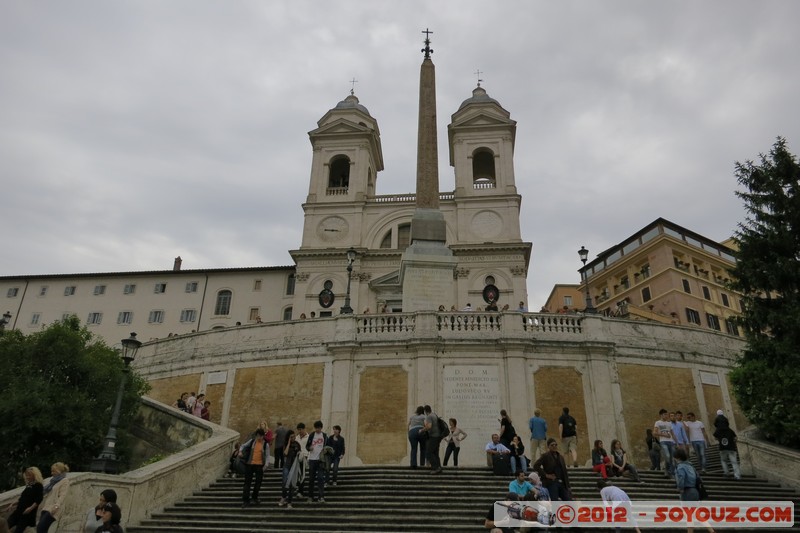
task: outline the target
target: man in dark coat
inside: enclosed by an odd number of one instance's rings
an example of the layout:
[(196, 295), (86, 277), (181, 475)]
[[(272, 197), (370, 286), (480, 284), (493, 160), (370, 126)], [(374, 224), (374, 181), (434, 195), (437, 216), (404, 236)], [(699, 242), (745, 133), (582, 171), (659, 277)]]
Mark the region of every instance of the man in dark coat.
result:
[(563, 457), (558, 451), (558, 446), (557, 442), (554, 438), (550, 438), (547, 442), (548, 451), (543, 454), (533, 465), (533, 470), (539, 473), (541, 479), (544, 487), (548, 489), (553, 500), (571, 501), (570, 486), (567, 466)]

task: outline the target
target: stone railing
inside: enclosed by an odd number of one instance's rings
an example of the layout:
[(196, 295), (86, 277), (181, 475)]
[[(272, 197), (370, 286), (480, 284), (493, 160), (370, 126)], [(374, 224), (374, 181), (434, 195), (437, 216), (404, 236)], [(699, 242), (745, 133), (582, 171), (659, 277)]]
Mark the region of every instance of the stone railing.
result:
[(358, 334), (371, 333), (386, 333), (390, 334), (399, 333), (409, 333), (414, 331), (415, 318), (415, 314), (383, 314), (381, 315), (369, 315), (359, 316), (356, 330)]
[(460, 313), (437, 313), (437, 330), (442, 331), (501, 331), (501, 314), (496, 312), (492, 313), (472, 312), (464, 312)]
[(329, 196), (347, 195), (349, 188), (347, 187), (327, 187), (326, 190), (326, 195)]
[(800, 491), (800, 451), (774, 444), (763, 439), (757, 428), (752, 427), (738, 434), (737, 445), (739, 454), (740, 464), (744, 473), (764, 477)]
[[(403, 194), (378, 195), (369, 200), (370, 202), (379, 203), (404, 202), (416, 202), (416, 194), (412, 193), (405, 193)], [(439, 194), (440, 201), (453, 200), (455, 196), (454, 192), (445, 192)]]
[[(70, 472), (67, 478), (70, 483), (64, 503), (61, 517), (50, 530), (54, 533), (82, 531), (88, 509), (96, 504), (100, 491), (107, 489), (115, 489), (123, 515), (123, 524), (135, 524), (173, 504), (199, 488), (207, 487), (227, 470), (228, 458), (239, 435), (236, 431), (204, 421), (148, 398), (142, 398), (141, 410), (145, 411), (145, 416), (137, 416), (138, 423), (148, 427), (137, 428), (147, 433), (160, 433), (159, 440), (172, 440), (170, 447), (180, 450), (159, 461), (120, 475), (84, 472)], [(17, 501), (22, 487), (0, 494), (0, 508), (4, 509), (11, 503)]]
[(583, 317), (576, 315), (569, 315), (557, 314), (553, 315), (547, 314), (525, 314), (523, 317), (523, 330), (533, 332), (551, 332), (574, 333), (582, 333), (582, 325)]

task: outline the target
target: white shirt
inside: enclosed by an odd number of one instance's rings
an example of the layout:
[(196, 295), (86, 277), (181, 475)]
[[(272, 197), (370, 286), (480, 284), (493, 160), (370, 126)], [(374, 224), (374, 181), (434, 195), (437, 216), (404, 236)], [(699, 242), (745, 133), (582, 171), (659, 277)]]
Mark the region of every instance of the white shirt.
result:
[(628, 495), (624, 491), (617, 487), (612, 485), (610, 485), (603, 488), (600, 492), (602, 500), (606, 503), (617, 502), (629, 502), (631, 501)]
[(322, 451), (325, 444), (324, 434), (320, 431), (321, 432), (316, 432), (310, 435), (311, 443), (311, 447), (309, 453), (308, 459), (314, 461), (319, 460)]
[(654, 426), (657, 430), (657, 435), (659, 438), (659, 442), (675, 442), (672, 436), (672, 425), (669, 420), (665, 421), (659, 419), (655, 422)]
[(692, 422), (686, 421), (685, 425), (688, 429), (688, 435), (690, 442), (697, 441), (705, 441), (703, 433), (704, 425), (702, 421), (696, 420)]

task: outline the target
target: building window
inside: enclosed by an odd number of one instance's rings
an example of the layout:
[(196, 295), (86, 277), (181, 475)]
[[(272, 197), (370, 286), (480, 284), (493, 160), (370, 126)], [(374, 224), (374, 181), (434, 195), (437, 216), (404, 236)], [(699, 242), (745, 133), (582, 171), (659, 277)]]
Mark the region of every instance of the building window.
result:
[(682, 283), (684, 292), (691, 294), (691, 290), (689, 282), (687, 279), (682, 279)]
[(20, 288), (12, 287), (14, 288), (9, 288), (7, 292), (7, 297), (9, 298), (13, 298), (17, 297), (19, 289)]
[(128, 294), (134, 294), (136, 289), (136, 284), (126, 284), (124, 287), (123, 294), (127, 295)]
[(572, 296), (567, 295), (563, 297), (564, 302), (564, 306), (571, 307), (573, 304), (572, 300)]
[(96, 295), (104, 295), (106, 290), (106, 286), (104, 285), (97, 285), (94, 287), (93, 294)]
[(62, 322), (64, 322), (68, 320), (72, 315), (71, 313), (63, 313), (61, 319)]
[(707, 321), (708, 325), (710, 328), (718, 331), (721, 330), (720, 323), (718, 317), (712, 314), (707, 314)]
[(196, 318), (196, 309), (185, 309), (181, 311), (180, 322), (184, 323), (187, 322), (195, 322)]
[(162, 294), (165, 293), (167, 284), (165, 283), (156, 283), (154, 287), (154, 293), (158, 294)]
[(320, 311), (319, 316), (321, 318), (325, 318), (332, 317), (332, 311)]
[(630, 287), (629, 278), (626, 274), (620, 278), (620, 284), (624, 289), (628, 289)]
[(132, 324), (133, 312), (129, 311), (121, 311), (120, 313), (119, 311), (117, 323), (120, 324)]
[(289, 274), (288, 278), (287, 279), (286, 291), (286, 295), (295, 295), (296, 278), (295, 274)]
[(164, 319), (164, 310), (152, 310), (149, 314), (148, 319), (148, 323), (163, 323)]
[(700, 325), (701, 324), (699, 312), (693, 309), (686, 308), (686, 316), (689, 323)]
[(730, 304), (729, 299), (727, 294), (723, 293), (721, 293), (721, 300), (723, 305), (727, 307), (730, 307)]
[(646, 287), (641, 290), (642, 298), (643, 303), (651, 300), (651, 292), (649, 287)]
[(711, 297), (709, 288), (707, 286), (703, 286), (702, 289), (703, 295), (706, 300), (711, 300)]
[(262, 280), (260, 279), (255, 279), (253, 285), (253, 291), (261, 291), (262, 289)]
[(31, 322), (30, 325), (33, 326), (38, 325), (40, 321), (41, 315), (40, 313), (33, 313), (31, 318)]
[(283, 319), (284, 321), (288, 321), (292, 319), (293, 308), (290, 306), (286, 308), (285, 308), (283, 312)]
[(217, 293), (217, 295), (214, 315), (229, 315), (232, 297), (232, 292), (229, 290), (222, 290)]
[(46, 296), (48, 290), (48, 286), (41, 286), (40, 289), (39, 296), (41, 297)]
[(260, 319), (260, 308), (256, 307), (252, 307), (250, 308), (249, 317), (249, 321), (251, 322), (255, 322)]
[(102, 320), (102, 313), (98, 312), (92, 312), (88, 314), (87, 320), (87, 324), (90, 325), (97, 325), (101, 324)]
[(187, 282), (185, 288), (185, 292), (188, 293), (196, 293), (197, 291), (198, 286), (198, 282)]
[(739, 332), (738, 327), (735, 321), (731, 319), (725, 319), (726, 330), (728, 334), (736, 336), (739, 336)]
[(75, 294), (76, 290), (76, 286), (66, 286), (64, 292), (64, 296), (71, 296)]

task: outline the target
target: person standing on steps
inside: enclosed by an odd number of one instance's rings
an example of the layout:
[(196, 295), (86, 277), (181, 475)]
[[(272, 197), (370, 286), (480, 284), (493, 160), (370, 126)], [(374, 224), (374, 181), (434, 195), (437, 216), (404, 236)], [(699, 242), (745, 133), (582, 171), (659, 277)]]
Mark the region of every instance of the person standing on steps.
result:
[(442, 437), (438, 427), (438, 416), (432, 412), (431, 405), (424, 405), (424, 411), (426, 416), (424, 424), (424, 430), (428, 437), (426, 447), (427, 459), (431, 467), (431, 474), (440, 474), (442, 470), (439, 454), (439, 447)]
[(263, 472), (267, 465), (268, 445), (264, 437), (265, 433), (264, 429), (260, 427), (255, 431), (255, 437), (250, 439), (240, 447), (240, 454), (245, 467), (245, 473), (243, 489), (243, 499), (242, 508), (247, 507), (252, 504), (256, 505), (260, 504), (259, 494), (263, 478)]
[(534, 412), (534, 416), (529, 421), (529, 428), (531, 433), (530, 448), (530, 453), (532, 458), (537, 458), (543, 453), (547, 451), (546, 440), (547, 442), (547, 423), (541, 416), (541, 411), (537, 408)]
[(571, 458), (573, 467), (578, 467), (577, 450), (577, 423), (574, 417), (570, 415), (569, 407), (563, 407), (562, 414), (559, 418), (559, 437), (561, 440), (563, 452), (569, 454)]
[(291, 431), (286, 427), (282, 423), (278, 421), (274, 439), (275, 455), (274, 467), (279, 470), (282, 469), (285, 459), (284, 448), (287, 441), (287, 434)]
[(443, 466), (447, 466), (451, 453), (453, 457), (453, 465), (458, 469), (458, 458), (460, 450), (460, 444), (468, 435), (461, 429), (457, 427), (457, 421), (454, 417), (449, 419), (450, 433), (445, 439), (447, 443), (444, 459)]

